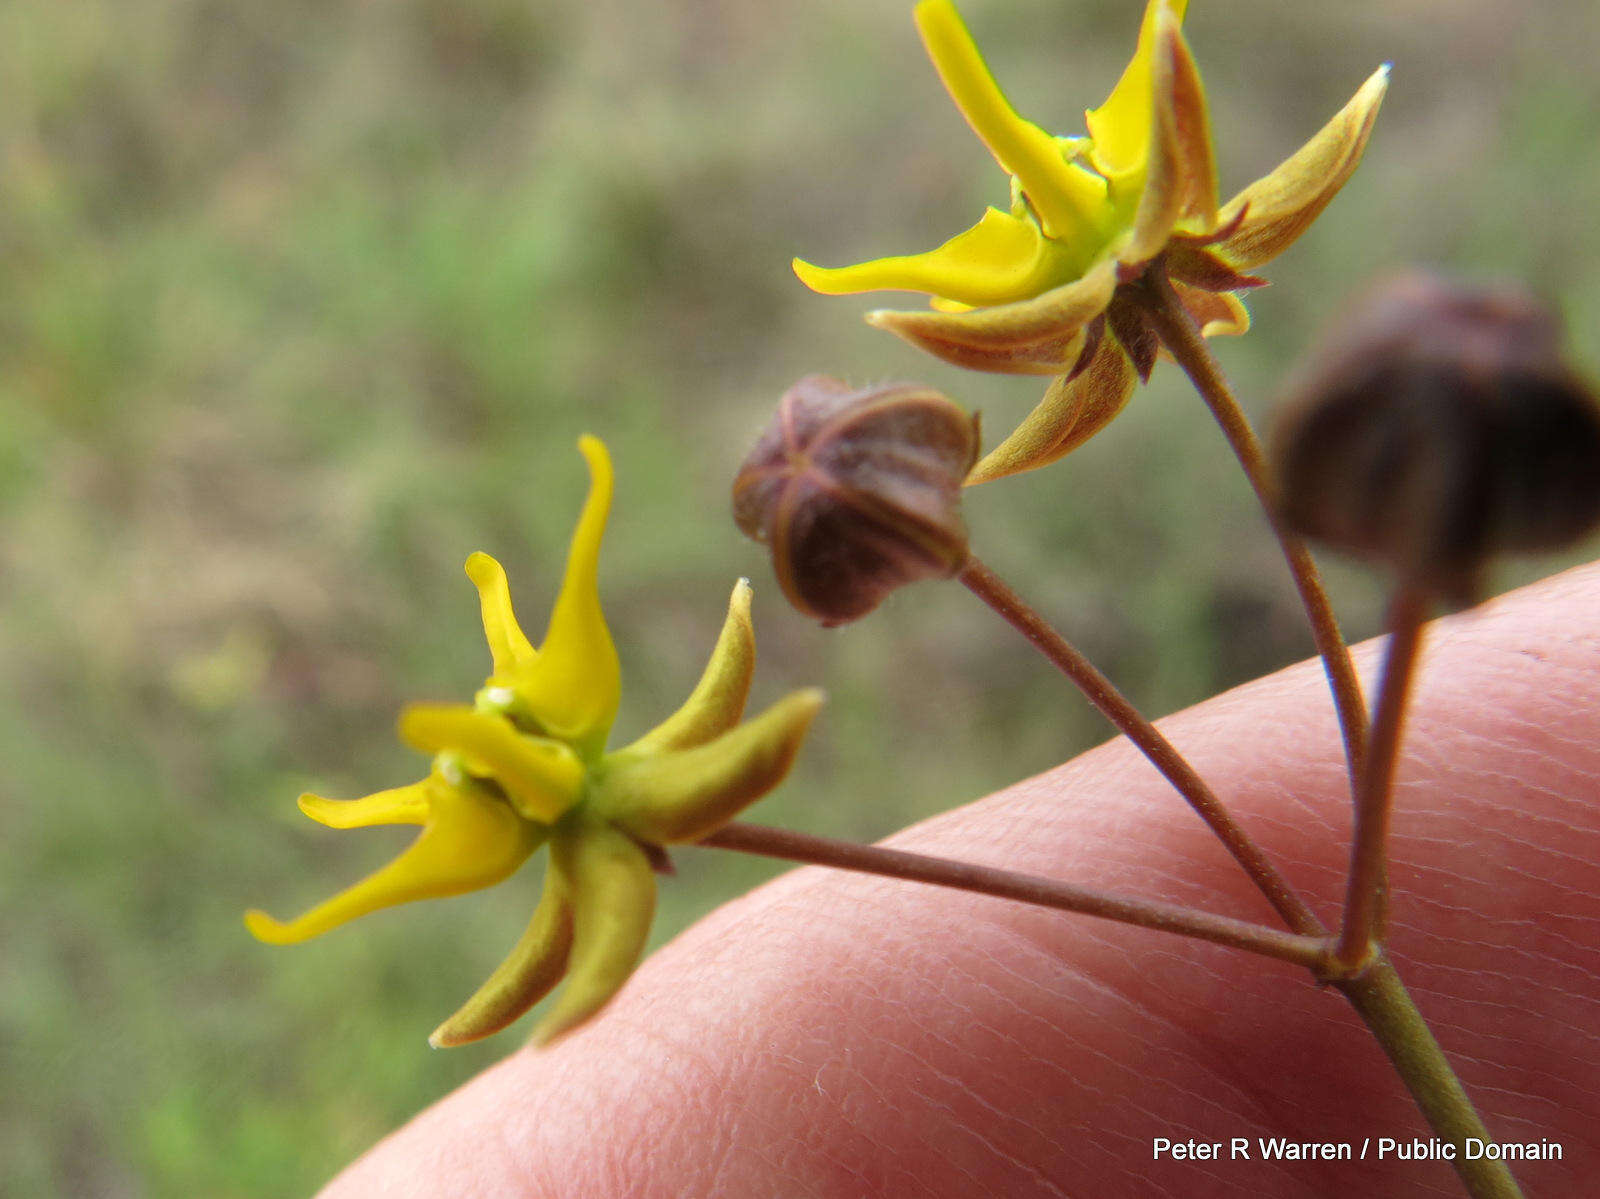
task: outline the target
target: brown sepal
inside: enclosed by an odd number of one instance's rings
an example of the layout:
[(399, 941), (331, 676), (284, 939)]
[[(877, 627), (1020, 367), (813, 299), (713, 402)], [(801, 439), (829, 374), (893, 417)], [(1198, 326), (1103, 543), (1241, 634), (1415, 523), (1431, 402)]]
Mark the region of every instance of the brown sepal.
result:
[(1087, 369), (1098, 351), (1106, 329), (1105, 314), (1096, 317), (1083, 331), (1084, 335), (1083, 347), (1077, 360), (1065, 376), (1067, 382), (1074, 380)]
[(1239, 272), (1212, 253), (1194, 245), (1175, 244), (1170, 246), (1163, 260), (1171, 277), (1188, 285), (1215, 292), (1229, 292), (1247, 290), (1267, 285), (1268, 281), (1258, 276)]
[(1132, 303), (1118, 298), (1109, 307), (1106, 314), (1112, 333), (1127, 355), (1142, 382), (1147, 382), (1157, 359), (1161, 345), (1159, 336), (1140, 309)]

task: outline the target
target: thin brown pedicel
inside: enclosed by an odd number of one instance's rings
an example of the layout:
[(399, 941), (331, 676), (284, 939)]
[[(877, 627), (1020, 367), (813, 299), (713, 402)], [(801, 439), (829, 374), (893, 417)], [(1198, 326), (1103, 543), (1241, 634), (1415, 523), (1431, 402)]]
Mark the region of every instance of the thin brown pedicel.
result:
[(1299, 935), (1180, 905), (1105, 892), (1019, 872), (769, 827), (735, 822), (699, 841), (700, 845), (963, 890), (1096, 917), (1221, 944), (1317, 970), (1325, 968), (1328, 943), (1325, 937)]
[[(1504, 1161), (1484, 1157), (1468, 1158), (1461, 1145), (1468, 1138), (1487, 1143), (1492, 1139), (1442, 1050), (1381, 947), (1382, 903), (1375, 907), (1378, 942), (1366, 956), (1359, 974), (1342, 977), (1330, 954), (1309, 965), (1316, 977), (1340, 990), (1375, 1037), (1436, 1134), (1458, 1147), (1451, 1165), (1473, 1199), (1519, 1199), (1522, 1193)], [(960, 579), (981, 595), (990, 590), (1000, 602), (991, 605), (1072, 678), (1107, 714), (1125, 707), (1129, 733), (1158, 738), (1179, 777), (1196, 777), (1187, 762), (1082, 656), (976, 561), (970, 560)], [(1397, 744), (1399, 716), (1405, 705), (1405, 686), (1385, 687), (1391, 701), (1380, 705), (1379, 731), (1384, 740)], [(1381, 895), (1387, 824), (1386, 807), (1380, 824), (1367, 821), (1355, 841), (1371, 843)], [(1260, 852), (1197, 778), (1197, 782), (1225, 823), (1235, 829), (1246, 854)], [(1381, 759), (1393, 757), (1393, 743), (1386, 749), (1376, 740), (1372, 751), (1374, 775), (1388, 770)], [(1242, 860), (1241, 864), (1260, 887), (1263, 878), (1278, 879), (1276, 872), (1263, 858), (1260, 877)], [(1332, 950), (1329, 938), (1312, 936), (1311, 940)], [(1298, 904), (1299, 899), (1286, 889), (1280, 898)], [(1232, 851), (1234, 846), (1213, 823), (1213, 829)], [(1402, 651), (1414, 657), (1415, 646)]]
[(1164, 345), (1189, 378), (1214, 415), (1263, 508), (1289, 566), (1329, 680), (1344, 739), (1352, 790), (1359, 786), (1360, 767), (1367, 741), (1367, 710), (1348, 649), (1314, 561), (1302, 540), (1284, 525), (1277, 513), (1274, 491), (1260, 443), (1204, 339), (1167, 278), (1162, 260), (1157, 258), (1146, 273), (1139, 288), (1126, 289), (1143, 300), (1143, 310)]
[(1386, 938), (1388, 886), (1388, 839), (1393, 802), (1393, 783), (1403, 725), (1429, 603), (1424, 593), (1402, 585), (1391, 600), (1386, 623), (1390, 633), (1367, 755), (1363, 762), (1354, 811), (1351, 856), (1343, 918), (1334, 957), (1336, 968), (1353, 974), (1361, 971)]
[[(1322, 977), (1327, 967), (1328, 939), (1288, 933), (1189, 908), (1101, 892), (1035, 876), (878, 846), (865, 845), (776, 828), (734, 822), (697, 843), (703, 846), (965, 890), (1187, 936), (1302, 965)], [(1521, 1199), (1521, 1192), (1504, 1162), (1483, 1157), (1467, 1159), (1460, 1147), (1467, 1138), (1487, 1143), (1492, 1139), (1395, 971), (1381, 951), (1362, 976), (1334, 982), (1374, 1035), (1436, 1134), (1459, 1148), (1453, 1165), (1473, 1199)]]
[(1093, 664), (977, 558), (972, 556), (957, 578), (1016, 629), (1068, 677), (1107, 719), (1131, 740), (1198, 813), (1295, 934), (1316, 937), (1327, 930), (1183, 756)]

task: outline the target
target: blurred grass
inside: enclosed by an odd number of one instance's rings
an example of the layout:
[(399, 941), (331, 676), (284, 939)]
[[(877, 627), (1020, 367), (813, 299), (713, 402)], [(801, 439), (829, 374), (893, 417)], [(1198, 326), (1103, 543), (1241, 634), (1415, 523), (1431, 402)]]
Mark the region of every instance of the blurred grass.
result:
[[(289, 914), (387, 858), (404, 834), (329, 835), (294, 812), (300, 789), (355, 795), (417, 775), (391, 724), (407, 698), (465, 696), (488, 668), (461, 563), (477, 547), (503, 557), (527, 613), (544, 611), (584, 484), (574, 438), (593, 430), (612, 444), (621, 482), (602, 577), (626, 675), (620, 737), (670, 711), (694, 679), (734, 576), (754, 577), (762, 648), (758, 703), (805, 682), (827, 686), (831, 702), (793, 781), (758, 810), (759, 819), (869, 838), (1056, 762), (1105, 736), (1099, 723), (958, 588), (915, 587), (862, 625), (824, 634), (787, 611), (759, 554), (724, 517), (730, 473), (781, 390), (801, 372), (925, 379), (984, 411), (994, 436), (1037, 398), (1031, 382), (963, 376), (861, 326), (862, 301), (810, 297), (787, 272), (794, 252), (828, 263), (932, 246), (1004, 193), (1003, 181), (938, 91), (901, 3), (391, 1), (23, 0), (0, 8), (0, 832), (0, 1178), (8, 1195), (300, 1196), (391, 1128), (517, 1043), (433, 1054), (423, 1037), (496, 963), (525, 918), (537, 880), (377, 917), (292, 953), (254, 945), (238, 918), (251, 903)], [(1516, 7), (1485, 0), (1315, 6), (1200, 2), (1189, 29), (1209, 84), (1225, 187), (1242, 185), (1306, 139), (1381, 59), (1396, 61), (1395, 83), (1364, 169), (1253, 302), (1257, 331), (1219, 351), (1257, 414), (1295, 352), (1362, 278), (1410, 261), (1523, 278), (1567, 307), (1581, 359), (1600, 357), (1600, 160), (1592, 152), (1600, 17), (1588, 0)], [(969, 515), (984, 556), (1048, 610), (1150, 710), (1163, 713), (1307, 653), (1288, 583), (1214, 432), (1169, 366), (1111, 430), (1060, 467), (974, 493)], [(1132, 42), (1133, 0), (972, 0), (968, 15), (1019, 108), (1065, 132), (1114, 79)], [(658, 939), (772, 872), (761, 863), (686, 851), (666, 892)], [(1363, 575), (1334, 563), (1333, 585), (1355, 635), (1372, 632), (1376, 591)]]

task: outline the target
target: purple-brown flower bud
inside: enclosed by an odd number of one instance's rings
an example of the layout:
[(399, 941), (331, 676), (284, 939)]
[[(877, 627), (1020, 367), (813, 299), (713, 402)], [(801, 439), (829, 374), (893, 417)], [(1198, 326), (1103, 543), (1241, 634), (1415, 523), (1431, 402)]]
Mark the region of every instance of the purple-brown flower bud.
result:
[(1312, 356), (1276, 423), (1272, 450), (1284, 519), (1298, 532), (1395, 568), (1403, 581), (1455, 602), (1468, 602), (1478, 594), (1483, 565), (1494, 553), (1542, 551), (1566, 547), (1600, 522), (1600, 405), (1560, 355), (1561, 325), (1552, 313), (1519, 288), (1468, 288), (1421, 274), (1407, 274), (1379, 285)]
[(891, 384), (857, 390), (831, 377), (812, 375), (799, 380), (783, 397), (775, 417), (742, 465), (733, 485), (734, 518), (743, 532), (771, 547), (776, 575), (791, 604), (828, 626), (845, 624), (869, 613), (894, 589), (919, 579), (950, 577), (967, 560), (967, 534), (958, 509), (963, 481), (976, 459), (979, 443), (978, 421), (945, 396), (917, 384)]

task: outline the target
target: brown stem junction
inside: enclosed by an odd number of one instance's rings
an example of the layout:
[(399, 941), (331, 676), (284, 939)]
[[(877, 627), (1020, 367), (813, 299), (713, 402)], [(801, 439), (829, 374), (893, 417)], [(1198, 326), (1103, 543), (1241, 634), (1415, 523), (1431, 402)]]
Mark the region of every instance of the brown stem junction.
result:
[(974, 593), (1013, 626), (1069, 678), (1107, 719), (1136, 745), (1147, 758), (1188, 801), (1294, 932), (1315, 938), (1327, 930), (1177, 749), (1092, 663), (976, 557), (970, 558), (958, 577)]

